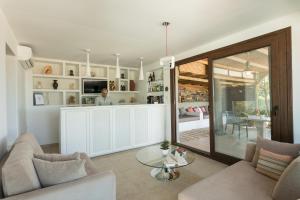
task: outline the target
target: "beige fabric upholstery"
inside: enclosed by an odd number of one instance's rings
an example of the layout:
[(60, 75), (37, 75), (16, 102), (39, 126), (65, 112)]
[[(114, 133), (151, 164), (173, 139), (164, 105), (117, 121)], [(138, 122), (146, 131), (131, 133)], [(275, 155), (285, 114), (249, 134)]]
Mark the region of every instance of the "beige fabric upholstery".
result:
[(80, 159), (82, 159), (86, 161), (85, 164), (85, 169), (88, 175), (90, 175), (98, 173), (98, 171), (95, 166), (91, 159), (90, 159), (86, 153), (80, 153)]
[(80, 158), (80, 154), (77, 152), (72, 154), (67, 155), (57, 154), (34, 154), (34, 158), (35, 158), (48, 161), (52, 162), (59, 161), (77, 160), (81, 159)]
[(264, 148), (266, 150), (279, 154), (293, 156), (291, 157), (295, 158), (299, 155), (300, 149), (300, 144), (295, 144), (285, 143), (269, 140), (258, 137), (256, 146), (256, 150), (252, 163), (253, 166), (256, 167), (259, 155), (259, 152), (260, 148)]
[(277, 181), (278, 181), (281, 175), (291, 162), (293, 159), (293, 157), (292, 156), (277, 154), (270, 151), (268, 151), (262, 148), (260, 148), (259, 155), (259, 157), (256, 169), (257, 172), (267, 176)]
[(35, 170), (32, 162), (33, 154), (33, 149), (31, 145), (27, 143), (20, 142), (15, 145), (10, 154), (2, 169), (2, 179), (3, 191), (5, 196), (9, 196), (30, 191), (37, 189), (41, 187)]
[(87, 174), (85, 170), (85, 160), (73, 160), (65, 161), (51, 162), (34, 158), (33, 157), (33, 162), (41, 184), (44, 187), (46, 187), (58, 184), (76, 180), (83, 177), (87, 175)]
[(106, 171), (108, 172), (100, 173), (96, 174), (79, 179), (78, 180), (41, 189), (19, 195), (14, 196), (4, 199), (7, 200), (116, 200), (116, 178), (112, 171)]
[(276, 200), (295, 200), (300, 198), (300, 157), (299, 157), (293, 161), (286, 169), (281, 176), (274, 189), (273, 194), (273, 198)]
[(34, 153), (40, 154), (44, 153), (42, 149), (38, 143), (33, 135), (29, 133), (24, 133), (26, 134), (23, 134), (17, 139), (16, 144), (23, 142), (26, 143), (30, 144), (32, 146)]
[[(90, 158), (85, 153), (81, 153), (80, 158), (84, 160), (84, 165), (88, 176), (73, 181), (52, 186), (40, 189), (36, 189), (32, 191), (4, 198), (6, 200), (80, 200), (84, 199), (95, 200), (116, 200), (116, 178), (112, 171), (108, 171), (99, 173)], [(3, 180), (8, 180), (9, 183), (23, 186), (27, 190), (26, 186), (29, 182), (31, 185), (34, 180), (39, 184), (38, 178), (32, 161), (33, 153), (42, 154), (43, 152), (32, 134), (23, 134), (17, 141), (4, 164), (5, 168), (1, 170), (5, 175)], [(27, 176), (20, 178), (20, 173), (22, 176), (24, 172)], [(7, 174), (8, 172), (11, 172), (8, 177)], [(8, 165), (12, 166), (11, 169)], [(0, 199), (3, 199), (1, 195)]]
[(214, 175), (203, 180), (187, 188), (178, 195), (178, 200), (197, 200), (201, 199), (206, 200), (267, 200), (272, 200), (272, 192), (276, 182), (269, 178), (256, 172), (249, 162), (241, 161)]
[(252, 162), (254, 155), (256, 151), (256, 144), (254, 143), (248, 143), (246, 149), (245, 157), (245, 161)]

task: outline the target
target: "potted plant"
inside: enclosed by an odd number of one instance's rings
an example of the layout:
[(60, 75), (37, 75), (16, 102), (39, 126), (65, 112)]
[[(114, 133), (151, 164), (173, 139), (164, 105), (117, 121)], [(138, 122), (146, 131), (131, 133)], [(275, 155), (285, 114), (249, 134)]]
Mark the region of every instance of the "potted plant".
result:
[(167, 141), (162, 142), (161, 145), (160, 149), (162, 149), (162, 154), (164, 155), (168, 155), (170, 146), (169, 141), (165, 140)]

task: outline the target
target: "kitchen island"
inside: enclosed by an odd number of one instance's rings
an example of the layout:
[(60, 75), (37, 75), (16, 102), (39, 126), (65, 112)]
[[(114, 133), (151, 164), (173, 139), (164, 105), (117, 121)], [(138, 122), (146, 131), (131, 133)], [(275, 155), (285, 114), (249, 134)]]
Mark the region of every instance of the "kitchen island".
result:
[(64, 107), (60, 109), (60, 152), (63, 154), (68, 154), (76, 152), (85, 152), (92, 157), (130, 149), (145, 146), (162, 142), (165, 138), (165, 104), (141, 104), (139, 105), (122, 105), (102, 106), (80, 107)]

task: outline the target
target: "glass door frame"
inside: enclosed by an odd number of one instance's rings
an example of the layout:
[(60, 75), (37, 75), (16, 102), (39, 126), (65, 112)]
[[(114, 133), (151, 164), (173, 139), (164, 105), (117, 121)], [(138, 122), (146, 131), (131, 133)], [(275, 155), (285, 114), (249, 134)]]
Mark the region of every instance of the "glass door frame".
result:
[(213, 61), (218, 59), (253, 50), (266, 47), (270, 47), (270, 75), (271, 101), (272, 105), (271, 110), (271, 120), (272, 140), (284, 142), (293, 143), (293, 118), (292, 85), (292, 69), (291, 46), (291, 27), (286, 28), (260, 36), (221, 48), (205, 53), (181, 60), (176, 62), (176, 67), (180, 65), (208, 58), (209, 100), (210, 135), (210, 151), (209, 153), (177, 143), (177, 121), (176, 100), (177, 96), (175, 84), (176, 78), (175, 69), (172, 69), (170, 73), (171, 88), (171, 126), (172, 130), (171, 140), (172, 144), (182, 146), (202, 155), (210, 157), (213, 159), (229, 164), (233, 164), (241, 159), (220, 153), (215, 151), (214, 123), (213, 106)]

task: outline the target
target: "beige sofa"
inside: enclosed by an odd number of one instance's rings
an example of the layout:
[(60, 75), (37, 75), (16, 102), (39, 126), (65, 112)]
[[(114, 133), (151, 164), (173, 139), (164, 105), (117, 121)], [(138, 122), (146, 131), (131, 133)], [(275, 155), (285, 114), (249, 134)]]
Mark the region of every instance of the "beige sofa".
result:
[(252, 162), (256, 149), (256, 144), (248, 144), (246, 154), (245, 160), (239, 162), (212, 176), (198, 182), (182, 191), (178, 196), (178, 200), (252, 200), (273, 200), (271, 199), (280, 200), (295, 200), (300, 198), (300, 157), (296, 158), (285, 170), (278, 181), (272, 179), (257, 172), (253, 166)]
[[(99, 173), (91, 160), (85, 153), (81, 153), (80, 158), (86, 160), (85, 165), (87, 176), (83, 178), (74, 181), (39, 189), (24, 193), (11, 196), (5, 198), (2, 191), (0, 192), (1, 196), (0, 199), (11, 200), (69, 200), (81, 200), (85, 199), (94, 200), (116, 200), (116, 178), (112, 171), (100, 172)], [(44, 153), (35, 139), (31, 134), (23, 134), (17, 141), (6, 159), (2, 162), (4, 166), (1, 166), (2, 178), (1, 184), (8, 184), (6, 180), (11, 179), (16, 181), (12, 184), (21, 184), (34, 179), (29, 176), (36, 176), (36, 174), (32, 173), (32, 168), (34, 169), (33, 162), (32, 164), (33, 153)], [(24, 171), (28, 174), (26, 177), (21, 177), (19, 171)], [(9, 176), (4, 176), (2, 175), (7, 174), (8, 170), (16, 172)], [(1, 189), (8, 189), (1, 185)]]

